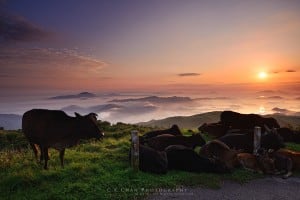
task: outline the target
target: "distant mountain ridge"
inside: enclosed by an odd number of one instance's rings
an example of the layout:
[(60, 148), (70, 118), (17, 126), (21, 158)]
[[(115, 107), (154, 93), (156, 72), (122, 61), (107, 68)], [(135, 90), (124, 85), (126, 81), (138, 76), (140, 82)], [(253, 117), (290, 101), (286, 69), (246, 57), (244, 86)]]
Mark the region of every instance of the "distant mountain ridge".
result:
[(179, 103), (186, 102), (190, 102), (193, 100), (189, 97), (180, 97), (176, 96), (168, 97), (149, 96), (148, 97), (138, 98), (118, 99), (115, 99), (108, 102), (117, 102), (121, 103), (128, 102), (142, 102), (159, 103)]
[(56, 96), (48, 98), (48, 99), (53, 100), (71, 99), (85, 99), (92, 98), (96, 97), (96, 95), (92, 93), (88, 92), (82, 92), (78, 94), (66, 95)]

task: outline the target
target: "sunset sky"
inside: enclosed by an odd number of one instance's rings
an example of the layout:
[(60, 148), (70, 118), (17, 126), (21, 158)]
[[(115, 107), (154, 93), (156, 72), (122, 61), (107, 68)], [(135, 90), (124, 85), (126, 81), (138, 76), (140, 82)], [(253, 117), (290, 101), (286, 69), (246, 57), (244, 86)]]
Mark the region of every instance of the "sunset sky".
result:
[(240, 0), (217, 1), (185, 0), (87, 0), (54, 0), (48, 1), (26, 0), (0, 0), (0, 88), (2, 93), (8, 92), (57, 90), (112, 91), (142, 90), (149, 91), (166, 90), (174, 88), (181, 90), (203, 86), (247, 85), (248, 88), (255, 87), (270, 89), (283, 85), (287, 85), (295, 90), (300, 90), (300, 1), (294, 0), (244, 1)]

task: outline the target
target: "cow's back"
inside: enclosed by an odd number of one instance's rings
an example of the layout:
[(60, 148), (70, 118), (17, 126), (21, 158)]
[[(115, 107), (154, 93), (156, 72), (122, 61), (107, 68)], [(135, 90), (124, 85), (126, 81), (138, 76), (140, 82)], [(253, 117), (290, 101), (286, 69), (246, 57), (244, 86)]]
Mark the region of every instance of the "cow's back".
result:
[(48, 141), (55, 140), (60, 137), (63, 137), (63, 135), (66, 130), (64, 129), (65, 125), (69, 123), (70, 119), (70, 117), (66, 115), (63, 111), (48, 110), (40, 109), (35, 109), (25, 112), (22, 119), (22, 128), (25, 135), (28, 139), (30, 142), (37, 143), (43, 142), (47, 139)]
[(253, 136), (250, 134), (233, 134), (229, 135), (226, 135), (217, 139), (224, 143), (232, 149), (243, 149), (245, 152), (252, 153), (253, 149)]

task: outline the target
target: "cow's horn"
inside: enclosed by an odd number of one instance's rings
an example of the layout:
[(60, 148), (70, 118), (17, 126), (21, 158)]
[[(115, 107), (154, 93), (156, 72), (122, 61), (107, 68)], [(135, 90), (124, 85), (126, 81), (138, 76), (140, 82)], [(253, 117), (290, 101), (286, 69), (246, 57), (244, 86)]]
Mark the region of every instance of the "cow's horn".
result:
[(75, 116), (77, 117), (81, 117), (81, 115), (79, 113), (75, 112)]

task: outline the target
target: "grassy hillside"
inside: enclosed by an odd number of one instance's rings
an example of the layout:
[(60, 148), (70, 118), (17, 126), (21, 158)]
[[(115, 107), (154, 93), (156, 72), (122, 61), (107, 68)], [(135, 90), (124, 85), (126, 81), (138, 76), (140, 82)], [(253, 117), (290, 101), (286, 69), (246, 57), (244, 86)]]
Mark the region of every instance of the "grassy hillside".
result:
[(275, 114), (273, 115), (269, 115), (270, 117), (274, 117), (282, 127), (293, 127), (295, 129), (300, 129), (300, 116), (295, 116), (283, 115)]
[(152, 129), (119, 123), (112, 126), (105, 122), (101, 124), (107, 134), (102, 141), (86, 141), (75, 147), (66, 150), (65, 159), (65, 169), (61, 168), (59, 163), (58, 152), (54, 150), (50, 151), (49, 171), (42, 170), (42, 165), (38, 164), (34, 158), (33, 154), (21, 132), (5, 131), (0, 131), (0, 175), (1, 179), (0, 184), (0, 199), (52, 199), (127, 199), (142, 198), (148, 194), (153, 192), (158, 188), (175, 188), (183, 185), (188, 186), (204, 186), (214, 188), (220, 187), (222, 180), (227, 179), (243, 182), (262, 176), (243, 170), (239, 169), (230, 174), (224, 175), (220, 175), (205, 173), (191, 173), (179, 171), (170, 171), (165, 175), (158, 175), (140, 172), (134, 172), (129, 165), (128, 158), (128, 153), (130, 145), (130, 130), (137, 129), (141, 134)]
[(220, 118), (221, 111), (213, 111), (215, 112), (210, 112), (189, 116), (181, 116), (171, 117), (159, 120), (152, 120), (148, 122), (142, 122), (138, 124), (140, 125), (154, 127), (159, 127), (168, 128), (175, 124), (182, 128), (194, 129), (198, 128), (201, 124), (205, 123), (218, 122)]
[[(181, 116), (171, 117), (159, 120), (152, 120), (148, 122), (137, 123), (140, 125), (152, 127), (157, 127), (168, 128), (175, 124), (180, 125), (178, 126), (182, 128), (193, 129), (198, 128), (201, 124), (206, 123), (216, 122), (220, 121), (220, 117), (221, 111), (213, 111), (215, 112), (210, 112), (189, 116)], [(275, 114), (271, 115), (266, 115), (266, 117), (273, 117), (277, 120), (281, 127), (292, 127), (296, 129), (300, 128), (300, 116), (292, 116), (284, 115)]]

